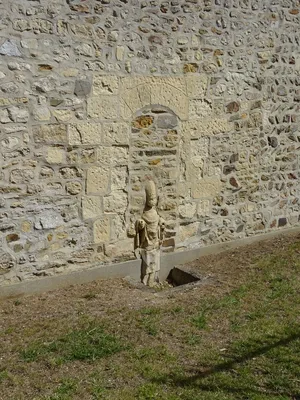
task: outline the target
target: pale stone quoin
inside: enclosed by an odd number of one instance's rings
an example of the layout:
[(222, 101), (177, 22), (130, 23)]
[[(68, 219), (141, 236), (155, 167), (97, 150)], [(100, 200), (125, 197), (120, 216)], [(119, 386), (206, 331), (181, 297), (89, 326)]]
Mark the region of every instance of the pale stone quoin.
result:
[[(128, 0), (87, 0), (77, 1), (56, 0), (49, 8), (49, 1), (12, 0), (1, 2), (2, 21), (0, 40), (0, 223), (0, 286), (116, 263), (136, 259), (134, 243), (129, 234), (134, 220), (142, 220), (145, 204), (145, 182), (154, 181), (158, 197), (153, 221), (164, 220), (164, 236), (154, 238), (156, 253), (150, 257), (144, 245), (144, 282), (151, 285), (159, 276), (159, 254), (173, 253), (177, 257), (179, 252), (299, 226), (299, 142), (300, 96), (299, 81), (300, 59), (298, 54), (300, 13), (299, 1), (247, 1), (227, 0), (163, 2)], [(155, 265), (153, 276), (148, 264)]]

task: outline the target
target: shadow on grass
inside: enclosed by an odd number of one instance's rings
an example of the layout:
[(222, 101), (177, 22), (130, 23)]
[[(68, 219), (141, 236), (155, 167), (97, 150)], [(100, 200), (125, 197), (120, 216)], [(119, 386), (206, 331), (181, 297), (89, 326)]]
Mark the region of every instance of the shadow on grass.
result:
[[(273, 390), (269, 387), (265, 390), (259, 391), (255, 384), (255, 380), (251, 382), (251, 374), (249, 374), (249, 379), (246, 385), (239, 381), (238, 368), (248, 361), (264, 355), (269, 352), (280, 347), (289, 346), (292, 342), (295, 347), (295, 351), (299, 353), (299, 358), (298, 362), (300, 361), (299, 344), (293, 342), (300, 340), (300, 329), (285, 337), (275, 341), (275, 335), (264, 340), (272, 343), (265, 344), (261, 339), (259, 341), (252, 339), (248, 341), (242, 342), (232, 349), (233, 353), (241, 352), (238, 356), (229, 356), (230, 360), (208, 367), (201, 371), (193, 369), (185, 372), (194, 374), (190, 376), (181, 376), (174, 374), (170, 374), (152, 379), (153, 382), (158, 383), (172, 384), (178, 387), (187, 387), (205, 391), (212, 391), (221, 390), (229, 393), (247, 395), (244, 399), (250, 399), (249, 394), (281, 396), (275, 398), (282, 399), (300, 400), (300, 388), (295, 391), (288, 387), (275, 388), (279, 390)], [(226, 372), (229, 374), (233, 373), (236, 380), (236, 384), (229, 378), (227, 384), (222, 378)], [(278, 358), (273, 362), (282, 367), (290, 362), (288, 360), (281, 360)], [(218, 375), (219, 373), (223, 374), (218, 382)], [(279, 367), (281, 374), (283, 372)], [(298, 374), (295, 370), (295, 376)], [(208, 380), (211, 376), (212, 380)]]

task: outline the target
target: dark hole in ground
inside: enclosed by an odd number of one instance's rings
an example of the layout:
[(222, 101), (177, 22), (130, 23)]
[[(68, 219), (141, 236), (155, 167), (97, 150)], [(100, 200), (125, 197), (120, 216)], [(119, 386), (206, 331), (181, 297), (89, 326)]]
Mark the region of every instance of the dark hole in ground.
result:
[(201, 279), (194, 274), (179, 268), (175, 267), (170, 271), (170, 272), (167, 278), (167, 281), (171, 286), (175, 287), (199, 281)]

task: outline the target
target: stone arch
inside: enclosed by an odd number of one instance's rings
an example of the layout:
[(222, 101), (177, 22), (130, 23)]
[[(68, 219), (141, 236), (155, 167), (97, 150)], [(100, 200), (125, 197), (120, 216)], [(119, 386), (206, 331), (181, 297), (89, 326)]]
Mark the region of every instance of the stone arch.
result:
[(177, 115), (168, 107), (156, 104), (144, 106), (133, 115), (131, 127), (130, 148), (130, 153), (128, 173), (128, 203), (127, 218), (128, 222), (142, 214), (145, 202), (144, 184), (147, 179), (151, 179), (155, 181), (159, 195), (158, 210), (160, 214), (167, 222), (167, 227), (168, 245), (172, 246), (176, 245), (174, 239), (176, 232), (178, 201), (177, 189), (180, 171), (179, 144), (180, 142), (181, 122)]
[(177, 115), (179, 119), (183, 121), (188, 119), (188, 97), (186, 91), (186, 83), (184, 78), (179, 77), (175, 78), (159, 77), (151, 77), (149, 78), (143, 77), (137, 78), (123, 78), (120, 83), (121, 113), (121, 117), (126, 120), (131, 120), (136, 111), (141, 109), (150, 104), (158, 104), (169, 108)]

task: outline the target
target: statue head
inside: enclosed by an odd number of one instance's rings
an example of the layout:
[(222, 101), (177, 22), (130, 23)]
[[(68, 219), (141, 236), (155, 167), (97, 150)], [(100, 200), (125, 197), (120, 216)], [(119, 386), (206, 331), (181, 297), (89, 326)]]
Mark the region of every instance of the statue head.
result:
[(146, 204), (148, 207), (152, 207), (156, 206), (157, 202), (157, 195), (155, 183), (153, 181), (149, 180), (146, 184), (145, 186), (146, 198)]

